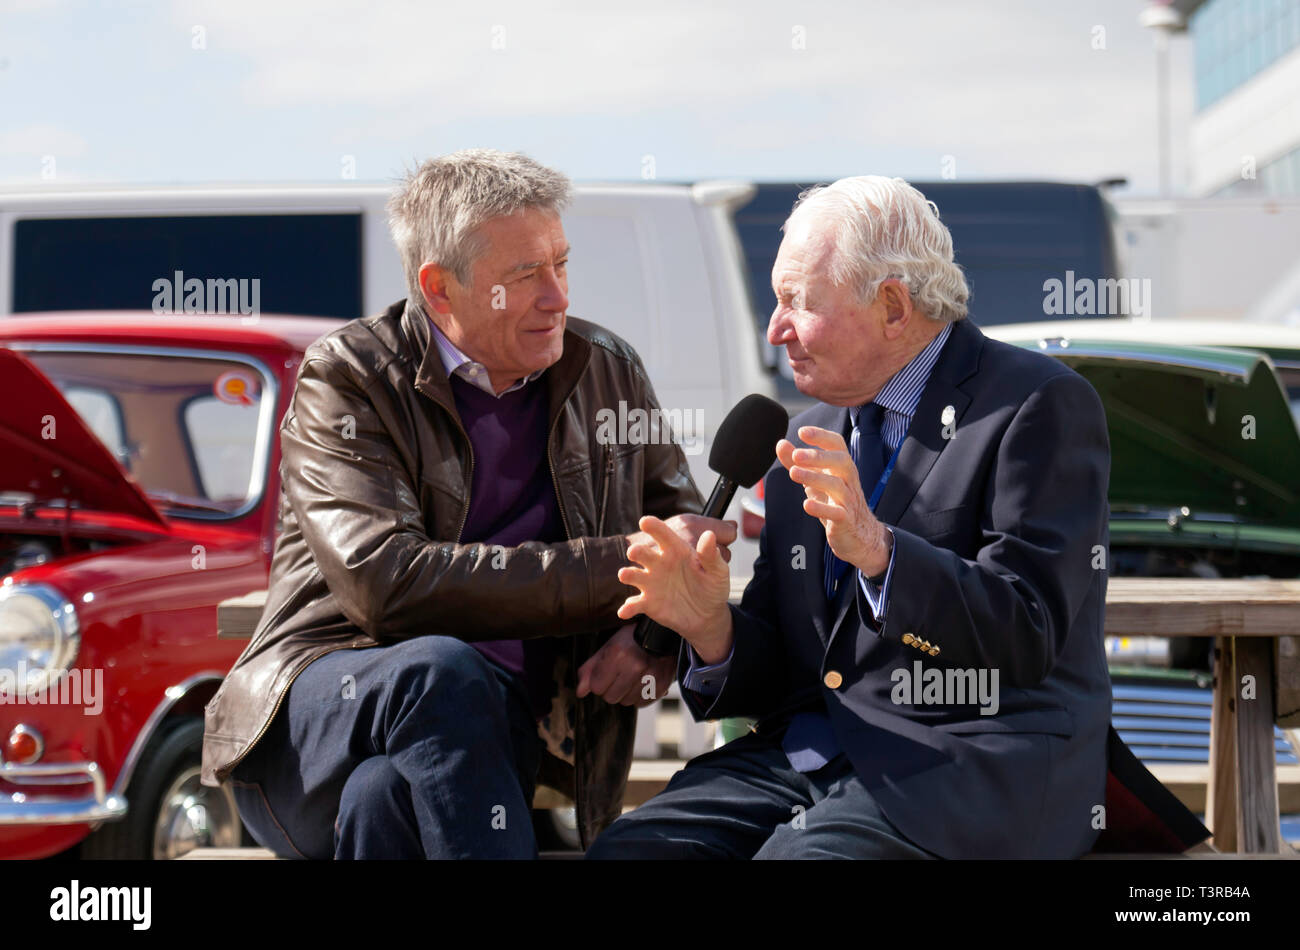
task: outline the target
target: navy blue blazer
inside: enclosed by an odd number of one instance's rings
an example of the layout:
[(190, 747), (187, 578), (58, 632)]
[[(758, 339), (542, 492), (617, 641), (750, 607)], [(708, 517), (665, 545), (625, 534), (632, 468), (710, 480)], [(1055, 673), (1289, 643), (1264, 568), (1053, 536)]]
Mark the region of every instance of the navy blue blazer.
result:
[[(931, 374), (876, 512), (895, 532), (894, 563), (886, 615), (878, 629), (858, 583), (842, 583), (840, 600), (828, 606), (823, 586), (824, 530), (801, 509), (805, 493), (777, 462), (765, 478), (766, 520), (752, 579), (733, 614), (735, 641), (729, 676), (714, 699), (682, 690), (696, 720), (738, 716), (759, 718), (758, 731), (781, 729), (791, 711), (824, 703), (840, 746), (889, 819), (914, 843), (947, 858), (1076, 857), (1092, 848), (1105, 798), (1111, 694), (1103, 637), (1103, 615), (1107, 580), (1109, 444), (1104, 410), (1094, 389), (1079, 375), (1050, 357), (989, 339), (965, 319), (957, 323)], [(954, 686), (997, 671), (998, 711), (984, 716), (977, 701), (956, 702), (953, 693), (923, 695), (908, 688), (899, 670), (933, 681), (932, 667)], [(791, 421), (789, 440), (803, 424), (848, 432), (848, 409), (820, 404)]]

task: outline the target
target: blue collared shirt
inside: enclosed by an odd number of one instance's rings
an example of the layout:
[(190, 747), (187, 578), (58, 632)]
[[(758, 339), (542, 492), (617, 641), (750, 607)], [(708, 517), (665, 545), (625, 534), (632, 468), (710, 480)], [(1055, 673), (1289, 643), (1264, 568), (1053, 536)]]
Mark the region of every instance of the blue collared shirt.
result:
[[(905, 437), (933, 368), (952, 330), (952, 325), (948, 322), (930, 343), (908, 364), (888, 381), (873, 401), (885, 409), (882, 425), (882, 438), (890, 455), (899, 449)], [(734, 642), (732, 652), (722, 662), (707, 666), (702, 664), (692, 647), (688, 652), (690, 664), (683, 678), (684, 687), (706, 696), (715, 696), (720, 692), (727, 676), (734, 651)], [(857, 574), (860, 586), (872, 611), (875, 624), (880, 625), (886, 616), (894, 561), (893, 547), (881, 585), (872, 584), (858, 569)], [(854, 426), (862, 406), (851, 408), (850, 413)]]
[(487, 368), (482, 364), (473, 360), (457, 348), (446, 336), (430, 317), (429, 322), (442, 364), (448, 375), (456, 375), (485, 392), (498, 397), (517, 390), (541, 376), (545, 369), (533, 372), (499, 394), (495, 390), (491, 383)]

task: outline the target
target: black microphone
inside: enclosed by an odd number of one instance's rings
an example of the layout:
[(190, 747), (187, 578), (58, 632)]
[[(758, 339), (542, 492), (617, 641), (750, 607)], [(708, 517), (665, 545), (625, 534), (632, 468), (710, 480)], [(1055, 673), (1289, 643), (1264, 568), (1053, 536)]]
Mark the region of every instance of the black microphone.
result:
[[(702, 511), (703, 516), (721, 519), (739, 487), (750, 488), (761, 479), (775, 460), (775, 444), (785, 435), (789, 425), (789, 414), (780, 404), (762, 394), (750, 394), (733, 407), (721, 424), (710, 452), (709, 467), (720, 475)], [(641, 614), (634, 632), (635, 642), (648, 652), (660, 656), (676, 654), (680, 647), (680, 636)]]

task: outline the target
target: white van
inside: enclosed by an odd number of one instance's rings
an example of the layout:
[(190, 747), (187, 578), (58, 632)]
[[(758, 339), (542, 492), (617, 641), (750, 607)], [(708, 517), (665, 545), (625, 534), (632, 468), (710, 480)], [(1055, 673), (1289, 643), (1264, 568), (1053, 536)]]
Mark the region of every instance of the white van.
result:
[[(390, 237), (384, 207), (391, 189), (380, 185), (284, 186), (215, 186), (0, 189), (0, 316), (33, 311), (155, 309), (161, 280), (178, 288), (188, 279), (255, 284), (258, 312), (351, 318), (377, 313), (407, 293), (399, 257)], [(642, 356), (663, 408), (695, 424), (686, 441), (692, 472), (706, 497), (715, 480), (706, 463), (716, 429), (730, 407), (749, 392), (776, 395), (772, 374), (764, 365), (762, 339), (750, 301), (745, 266), (731, 212), (754, 195), (750, 184), (719, 182), (693, 185), (579, 184), (563, 222), (573, 249), (569, 266), (571, 313), (603, 325), (628, 340)], [(733, 573), (747, 574), (758, 544), (742, 540), (733, 551)]]

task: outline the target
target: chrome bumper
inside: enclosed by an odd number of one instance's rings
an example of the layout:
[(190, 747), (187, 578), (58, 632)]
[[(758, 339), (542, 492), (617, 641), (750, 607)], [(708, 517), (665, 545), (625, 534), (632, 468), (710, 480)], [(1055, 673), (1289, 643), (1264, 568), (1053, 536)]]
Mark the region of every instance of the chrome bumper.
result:
[(72, 824), (120, 819), (127, 813), (126, 798), (109, 794), (103, 772), (95, 762), (21, 765), (0, 761), (0, 780), (18, 785), (92, 785), (92, 795), (75, 798), (64, 798), (45, 796), (29, 796), (21, 791), (0, 795), (0, 825), (53, 824)]

